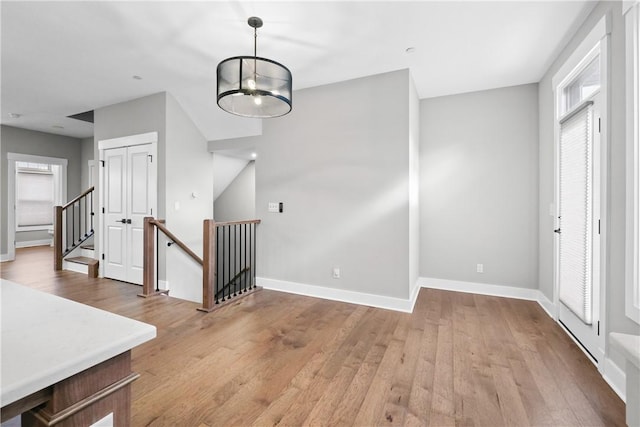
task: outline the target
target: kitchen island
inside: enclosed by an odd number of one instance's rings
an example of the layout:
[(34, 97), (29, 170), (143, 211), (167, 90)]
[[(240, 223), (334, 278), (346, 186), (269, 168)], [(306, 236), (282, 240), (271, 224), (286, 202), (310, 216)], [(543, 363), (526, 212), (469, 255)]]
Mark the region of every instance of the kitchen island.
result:
[(109, 424), (125, 426), (130, 424), (131, 383), (140, 376), (131, 371), (131, 349), (154, 338), (156, 334), (156, 327), (147, 324), (0, 279), (1, 343), (0, 400), (2, 422), (22, 413), (23, 425), (91, 426), (100, 421), (100, 425)]

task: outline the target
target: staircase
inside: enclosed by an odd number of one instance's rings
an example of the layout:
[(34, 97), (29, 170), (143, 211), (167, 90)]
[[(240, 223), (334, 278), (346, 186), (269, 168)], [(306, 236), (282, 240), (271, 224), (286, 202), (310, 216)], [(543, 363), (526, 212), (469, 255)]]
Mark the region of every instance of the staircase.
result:
[(68, 270), (86, 274), (90, 277), (98, 277), (99, 262), (94, 255), (93, 239), (94, 234), (93, 221), (94, 217), (93, 200), (93, 186), (63, 206), (54, 206), (54, 270)]

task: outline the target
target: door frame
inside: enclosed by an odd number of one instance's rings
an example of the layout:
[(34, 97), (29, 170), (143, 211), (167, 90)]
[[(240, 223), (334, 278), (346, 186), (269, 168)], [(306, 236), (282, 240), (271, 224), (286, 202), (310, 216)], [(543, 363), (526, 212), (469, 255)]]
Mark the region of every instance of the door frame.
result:
[[(97, 258), (102, 261), (105, 250), (104, 240), (106, 223), (104, 219), (105, 195), (103, 190), (104, 186), (104, 162), (105, 150), (116, 148), (121, 148), (139, 145), (152, 144), (156, 145), (156, 154), (158, 151), (157, 147), (158, 139), (158, 132), (155, 131), (146, 133), (102, 140), (98, 141), (99, 164), (98, 183), (99, 193), (98, 198), (99, 202), (98, 217), (98, 224), (95, 230), (101, 233), (97, 236), (98, 248)], [(156, 190), (155, 199), (152, 204), (155, 212), (158, 212), (158, 184), (157, 186), (158, 177), (156, 173)], [(98, 276), (104, 278), (104, 263), (100, 261)]]
[(16, 190), (15, 186), (16, 162), (20, 161), (55, 165), (60, 166), (60, 191), (61, 203), (66, 203), (67, 197), (67, 170), (68, 160), (64, 158), (60, 158), (25, 154), (8, 152), (7, 155), (8, 162), (7, 173), (7, 188), (8, 192), (7, 196), (7, 230), (6, 234), (7, 242), (7, 255), (2, 257), (1, 261), (13, 261), (15, 258), (15, 220)]
[(559, 120), (562, 115), (561, 100), (558, 91), (582, 69), (582, 65), (588, 62), (596, 49), (600, 56), (601, 85), (600, 92), (600, 117), (601, 121), (600, 136), (599, 165), (594, 165), (594, 170), (599, 167), (599, 206), (595, 209), (599, 212), (600, 226), (599, 259), (597, 277), (594, 273), (593, 280), (599, 280), (599, 294), (594, 296), (594, 300), (598, 299), (598, 311), (594, 313), (600, 323), (600, 334), (597, 338), (597, 348), (594, 355), (597, 359), (597, 364), (589, 354), (563, 325), (559, 321), (560, 304), (559, 297), (559, 273), (558, 269), (559, 249), (559, 240), (554, 234), (553, 255), (553, 301), (554, 305), (553, 318), (562, 327), (578, 346), (597, 367), (600, 372), (604, 372), (605, 363), (607, 327), (607, 311), (606, 296), (608, 269), (608, 229), (609, 225), (608, 216), (608, 186), (610, 181), (608, 168), (609, 158), (609, 110), (610, 106), (609, 93), (609, 38), (611, 24), (608, 15), (604, 15), (565, 62), (552, 79), (554, 110), (554, 229), (559, 228), (559, 173), (560, 127)]

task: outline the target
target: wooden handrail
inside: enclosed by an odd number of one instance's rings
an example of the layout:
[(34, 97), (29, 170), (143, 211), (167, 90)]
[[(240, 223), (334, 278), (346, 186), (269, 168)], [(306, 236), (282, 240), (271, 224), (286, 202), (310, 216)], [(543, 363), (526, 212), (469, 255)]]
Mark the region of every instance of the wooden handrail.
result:
[(80, 200), (80, 199), (93, 191), (94, 191), (94, 187), (92, 186), (76, 197), (64, 205), (62, 207), (63, 210), (68, 208), (68, 207), (72, 205), (76, 202)]
[(163, 225), (164, 220), (163, 222), (156, 220), (151, 220), (150, 223), (154, 225), (182, 249), (197, 262), (202, 266), (203, 264), (203, 260), (181, 241)]
[(258, 219), (253, 219), (255, 220), (232, 221), (226, 222), (215, 222), (215, 225), (218, 226), (239, 225), (240, 224), (260, 224), (262, 220)]
[[(203, 224), (203, 258), (199, 257), (164, 226), (165, 220), (145, 216), (144, 221), (143, 293), (138, 296), (147, 297), (162, 294), (168, 294), (169, 290), (162, 290), (157, 287), (154, 268), (157, 264), (156, 239), (155, 235), (159, 230), (163, 233), (203, 267), (203, 278), (202, 285), (203, 299), (200, 311), (209, 312), (225, 303), (225, 290), (230, 290), (226, 296), (227, 300), (240, 296), (244, 296), (261, 288), (255, 284), (255, 263), (256, 225), (262, 222), (258, 219), (217, 223), (212, 219), (204, 219)], [(218, 230), (219, 226), (233, 226), (234, 236), (237, 227), (239, 236), (238, 245), (238, 263), (233, 262), (234, 269), (233, 276), (226, 285), (220, 287), (217, 282), (218, 276), (217, 260), (218, 231), (222, 234), (223, 243), (226, 235), (231, 235), (224, 230)], [(251, 276), (248, 280), (238, 280), (249, 272)], [(240, 272), (235, 271), (235, 266), (241, 267), (241, 262), (243, 267)], [(221, 279), (226, 281), (224, 266)], [(231, 268), (228, 263), (227, 270), (231, 275)], [(233, 285), (233, 295), (231, 295), (231, 285)], [(224, 258), (225, 245), (222, 249)], [(250, 227), (242, 227), (242, 225), (250, 225)], [(232, 238), (229, 237), (229, 246)], [(231, 245), (228, 249), (231, 253)]]

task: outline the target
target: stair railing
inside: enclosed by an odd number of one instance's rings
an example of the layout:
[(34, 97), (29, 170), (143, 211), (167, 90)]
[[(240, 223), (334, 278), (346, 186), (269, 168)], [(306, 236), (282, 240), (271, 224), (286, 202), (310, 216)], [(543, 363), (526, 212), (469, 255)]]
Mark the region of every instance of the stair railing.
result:
[(142, 297), (147, 297), (160, 294), (168, 294), (169, 290), (159, 289), (156, 268), (158, 264), (158, 252), (156, 249), (156, 242), (158, 242), (158, 232), (160, 231), (171, 240), (170, 245), (175, 244), (183, 250), (189, 256), (202, 266), (204, 261), (169, 230), (165, 225), (166, 220), (149, 217), (145, 217), (143, 228), (143, 242), (144, 246), (143, 257), (143, 293), (138, 295)]
[(176, 244), (192, 258), (203, 267), (203, 279), (202, 283), (203, 301), (200, 311), (209, 312), (235, 297), (246, 295), (259, 288), (256, 284), (256, 226), (262, 221), (256, 220), (222, 222), (206, 219), (203, 223), (203, 258), (197, 255), (172, 233), (166, 228), (164, 220), (145, 217), (143, 233), (144, 246), (143, 269), (143, 293), (138, 296), (146, 297), (162, 294), (168, 294), (168, 290), (159, 289), (157, 278), (158, 253), (156, 246), (159, 231), (165, 234), (170, 240), (169, 245)]
[(82, 193), (63, 206), (54, 206), (54, 271), (62, 270), (63, 258), (89, 238), (94, 235), (94, 207), (93, 199), (94, 187), (91, 187)]
[(222, 303), (236, 296), (246, 294), (258, 288), (256, 284), (256, 227), (262, 220), (255, 220), (224, 222), (217, 222), (208, 219), (203, 222), (203, 306), (197, 310), (210, 312)]

